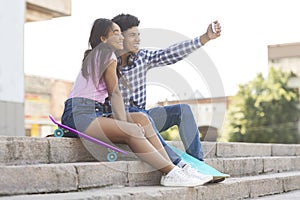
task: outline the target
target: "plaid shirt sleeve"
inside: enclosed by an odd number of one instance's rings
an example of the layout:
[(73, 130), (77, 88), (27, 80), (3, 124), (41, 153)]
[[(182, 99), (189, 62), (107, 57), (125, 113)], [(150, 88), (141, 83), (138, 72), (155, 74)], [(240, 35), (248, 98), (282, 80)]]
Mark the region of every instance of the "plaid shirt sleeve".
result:
[(122, 72), (126, 81), (130, 88), (126, 87), (120, 80), (119, 83), (120, 88), (125, 104), (128, 105), (131, 98), (139, 108), (145, 108), (146, 102), (146, 76), (147, 70), (151, 69), (151, 68), (173, 64), (185, 58), (191, 53), (202, 46), (200, 42), (200, 37), (179, 43), (173, 45), (165, 49), (155, 50), (150, 50), (142, 49), (138, 52), (137, 57), (132, 66), (127, 66), (122, 68)]
[(150, 51), (150, 50), (145, 53), (144, 57), (148, 70), (155, 67), (163, 66), (173, 64), (179, 61), (184, 59), (186, 57), (191, 53), (202, 46), (200, 42), (200, 37), (197, 37), (191, 40), (187, 40), (180, 43), (175, 44), (165, 49), (155, 50)]

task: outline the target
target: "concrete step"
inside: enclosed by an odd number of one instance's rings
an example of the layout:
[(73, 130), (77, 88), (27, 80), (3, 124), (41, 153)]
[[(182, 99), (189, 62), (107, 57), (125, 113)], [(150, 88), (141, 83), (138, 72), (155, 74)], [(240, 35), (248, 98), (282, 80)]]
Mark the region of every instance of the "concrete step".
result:
[(294, 190), (296, 191), (291, 191), (279, 194), (263, 196), (263, 197), (252, 198), (252, 200), (299, 200), (300, 198), (300, 190)]
[[(67, 138), (43, 138), (21, 137), (14, 137), (0, 136), (0, 165), (19, 165), (45, 163), (63, 163), (78, 162), (101, 161), (107, 161), (106, 154), (107, 156), (107, 150), (106, 148), (81, 139)], [(241, 143), (225, 143), (203, 142), (203, 147), (206, 159), (213, 158), (251, 157), (278, 156), (300, 156), (300, 145), (265, 144)], [(129, 155), (118, 154), (118, 160), (138, 160), (136, 156), (131, 151), (127, 145), (118, 145), (118, 147), (130, 152)], [(181, 149), (184, 149), (182, 143), (178, 141), (174, 141), (170, 142), (167, 142)]]
[[(125, 156), (120, 154), (117, 162), (97, 162), (106, 161), (107, 149), (84, 140), (68, 138), (43, 138), (21, 137), (0, 137), (0, 196), (7, 196), (2, 198), (42, 198), (48, 199), (59, 198), (66, 199), (66, 194), (77, 200), (77, 195), (83, 195), (81, 199), (87, 199), (95, 192), (95, 198), (113, 199), (123, 197), (127, 199), (168, 199), (169, 196), (176, 199), (173, 194), (182, 193), (178, 197), (186, 199), (237, 199), (260, 196), (300, 189), (300, 145), (262, 144), (236, 143), (221, 143), (203, 142), (203, 147), (206, 154), (206, 162), (222, 172), (230, 174), (233, 178), (228, 179), (223, 183), (194, 188), (183, 188), (177, 189), (158, 186), (161, 174), (145, 163), (138, 161), (137, 157), (131, 152), (127, 145), (117, 145), (131, 153)], [(167, 142), (183, 150), (182, 142)], [(269, 185), (276, 188), (263, 190), (264, 186), (268, 189)], [(235, 187), (239, 188), (236, 195), (231, 193), (236, 191)], [(221, 196), (214, 197), (217, 190)], [(226, 189), (230, 194), (223, 195)], [(117, 192), (112, 197), (108, 194)], [(19, 195), (24, 196), (13, 196), (9, 197), (6, 195)], [(240, 177), (250, 175), (254, 178), (248, 177)], [(292, 187), (290, 182), (297, 186)], [(41, 193), (54, 193), (43, 195)], [(29, 194), (41, 194), (39, 195), (27, 195)], [(98, 192), (102, 193), (98, 197)]]
[(160, 180), (161, 174), (160, 172), (154, 169), (146, 163), (138, 161), (120, 161), (116, 162), (81, 163), (44, 164), (9, 166), (0, 166), (0, 195), (24, 194), (37, 193), (62, 192), (76, 191), (82, 189), (99, 187), (112, 186), (112, 185), (116, 186), (120, 185), (125, 186), (154, 185), (158, 185)]
[[(159, 185), (161, 173), (142, 161), (118, 161), (116, 162), (99, 162), (67, 163), (36, 164), (32, 165), (13, 165), (0, 166), (0, 195), (6, 195), (27, 193), (60, 192), (65, 192), (95, 187), (102, 187), (110, 185), (134, 186), (147, 185)], [(231, 177), (239, 177), (244, 176), (293, 171), (300, 171), (300, 156), (291, 156), (289, 157), (263, 157), (241, 158), (217, 158), (207, 159), (207, 163), (219, 170), (223, 172), (231, 175)]]
[(273, 174), (252, 176), (248, 177), (230, 178), (221, 183), (215, 184), (209, 184), (202, 186), (192, 188), (182, 187), (145, 186), (114, 186), (82, 190), (78, 189), (72, 192), (58, 193), (26, 195), (20, 195), (0, 197), (1, 200), (14, 200), (18, 199), (27, 200), (48, 200), (52, 199), (59, 200), (65, 199), (72, 200), (105, 199), (115, 199), (138, 200), (142, 199), (145, 200), (149, 199), (154, 200), (168, 199), (177, 200), (187, 199), (216, 200), (231, 200), (253, 198), (268, 195), (278, 194), (300, 189), (300, 171), (295, 172), (286, 172)]
[(230, 174), (231, 177), (237, 177), (241, 176), (254, 175), (270, 173), (275, 173), (289, 171), (295, 171), (300, 170), (300, 156), (269, 156), (267, 157), (255, 157), (233, 158), (214, 158), (206, 159), (205, 162), (211, 166), (224, 173)]

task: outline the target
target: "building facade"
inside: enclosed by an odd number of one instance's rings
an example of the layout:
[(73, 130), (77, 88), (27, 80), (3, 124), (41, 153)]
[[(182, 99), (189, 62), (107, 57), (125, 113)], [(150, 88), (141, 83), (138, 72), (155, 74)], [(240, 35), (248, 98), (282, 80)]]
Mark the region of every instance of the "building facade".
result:
[(177, 101), (169, 101), (159, 102), (158, 105), (163, 106), (177, 104), (186, 104), (190, 105), (192, 111), (199, 131), (201, 134), (201, 140), (208, 141), (216, 141), (219, 135), (222, 131), (225, 118), (226, 111), (230, 103), (230, 97), (216, 97), (214, 98), (206, 98), (192, 99)]
[(53, 17), (70, 16), (71, 14), (71, 0), (11, 0), (7, 1), (0, 1), (0, 25), (1, 29), (0, 34), (0, 54), (1, 58), (0, 67), (0, 135), (25, 136), (24, 121), (24, 51), (24, 23), (28, 22), (52, 19)]
[(291, 72), (291, 71), (297, 75), (298, 76), (289, 80), (289, 86), (294, 88), (298, 88), (299, 93), (300, 91), (300, 42), (295, 42), (297, 43), (280, 44), (274, 45), (269, 45), (268, 48), (268, 63), (270, 67), (274, 67), (275, 68), (280, 69), (286, 72)]
[(49, 113), (56, 119), (60, 120), (64, 107), (64, 103), (68, 96), (71, 90), (73, 83), (68, 81), (53, 79), (42, 77), (26, 75), (25, 78), (25, 132), (26, 136), (43, 137), (52, 133), (55, 127), (53, 123), (49, 120)]
[[(287, 72), (291, 72), (295, 73), (298, 77), (294, 77), (289, 80), (288, 85), (293, 88), (297, 88), (300, 97), (300, 42), (296, 42), (298, 43), (279, 44), (275, 45), (269, 45), (268, 48), (268, 63), (270, 67), (273, 67), (281, 70)], [(298, 122), (298, 130), (300, 130), (300, 119)]]
[(268, 60), (269, 66), (273, 66), (274, 68), (278, 68), (286, 72), (292, 71), (300, 77), (300, 42), (296, 43), (281, 44), (273, 45), (269, 45), (268, 48)]

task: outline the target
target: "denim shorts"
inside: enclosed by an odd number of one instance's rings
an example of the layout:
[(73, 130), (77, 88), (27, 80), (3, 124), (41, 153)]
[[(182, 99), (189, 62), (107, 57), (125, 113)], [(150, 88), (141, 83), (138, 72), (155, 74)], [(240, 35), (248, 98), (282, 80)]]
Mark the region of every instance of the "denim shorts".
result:
[[(61, 119), (62, 123), (62, 124), (66, 125), (81, 132), (84, 132), (93, 120), (98, 117), (107, 117), (111, 116), (111, 109), (107, 110), (105, 105), (97, 101), (81, 97), (74, 97), (76, 98), (71, 98), (67, 100), (66, 99), (64, 111)], [(74, 134), (69, 133), (66, 137), (76, 137), (76, 135)]]

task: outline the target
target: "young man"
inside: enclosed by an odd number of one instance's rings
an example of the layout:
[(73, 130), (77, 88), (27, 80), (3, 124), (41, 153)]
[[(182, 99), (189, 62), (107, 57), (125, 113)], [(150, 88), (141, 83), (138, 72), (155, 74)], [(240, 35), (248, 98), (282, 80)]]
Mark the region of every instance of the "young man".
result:
[[(220, 36), (221, 30), (220, 24), (216, 21), (211, 25), (209, 25), (206, 33), (191, 40), (184, 41), (173, 45), (165, 49), (153, 50), (139, 49), (140, 40), (140, 36), (138, 27), (140, 22), (137, 17), (127, 14), (120, 14), (112, 19), (112, 21), (119, 25), (124, 37), (124, 49), (119, 54), (118, 62), (121, 79), (119, 86), (126, 106), (127, 105), (130, 112), (142, 112), (148, 115), (150, 120), (159, 132), (166, 130), (172, 126), (177, 125), (179, 130), (180, 136), (187, 153), (200, 160), (203, 161), (203, 152), (199, 137), (198, 129), (196, 123), (189, 105), (183, 104), (152, 108), (148, 110), (145, 110), (146, 102), (146, 77), (147, 71), (155, 67), (159, 67), (173, 64), (183, 59), (191, 53), (198, 49), (212, 39), (214, 39)], [(162, 143), (173, 163), (179, 165), (179, 166), (183, 164), (180, 158), (165, 142), (158, 133)]]

